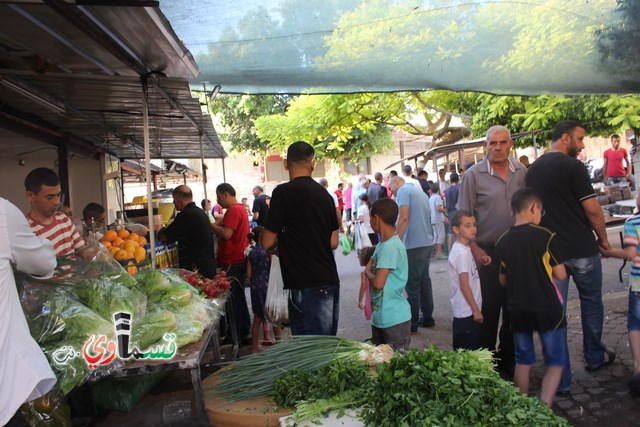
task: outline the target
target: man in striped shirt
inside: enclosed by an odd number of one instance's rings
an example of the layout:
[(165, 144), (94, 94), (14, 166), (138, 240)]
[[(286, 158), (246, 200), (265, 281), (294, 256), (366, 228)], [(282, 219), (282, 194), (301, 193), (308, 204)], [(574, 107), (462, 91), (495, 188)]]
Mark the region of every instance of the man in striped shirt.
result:
[(25, 179), (26, 196), (32, 206), (27, 218), (31, 230), (38, 236), (45, 238), (53, 243), (55, 255), (60, 256), (67, 255), (85, 246), (85, 242), (79, 234), (70, 218), (59, 210), (61, 203), (61, 188), (59, 179), (56, 173), (51, 169), (42, 167), (32, 170)]

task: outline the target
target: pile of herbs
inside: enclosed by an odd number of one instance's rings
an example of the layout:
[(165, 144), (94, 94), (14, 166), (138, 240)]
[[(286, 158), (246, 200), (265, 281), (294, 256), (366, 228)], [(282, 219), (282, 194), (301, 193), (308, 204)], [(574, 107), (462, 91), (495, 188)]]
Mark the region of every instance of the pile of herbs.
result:
[(394, 355), (388, 346), (374, 346), (369, 344), (356, 342), (345, 338), (330, 336), (293, 336), (266, 351), (252, 354), (232, 363), (225, 369), (220, 372), (222, 379), (218, 386), (207, 387), (213, 389), (213, 394), (222, 395), (230, 401), (235, 401), (271, 395), (275, 379), (287, 372), (297, 370), (312, 373), (338, 362), (344, 362), (343, 366), (359, 365), (363, 367), (385, 362)]
[(494, 369), (491, 353), (487, 351), (438, 351), (434, 345), (422, 351), (413, 350), (400, 357), (394, 357), (389, 364), (378, 366), (376, 379), (368, 391), (367, 402), (360, 415), (365, 424), (379, 426), (453, 425), (534, 426), (566, 426), (568, 422), (552, 413), (542, 400), (522, 395), (512, 384), (500, 378)]
[(365, 391), (371, 386), (372, 378), (369, 374), (369, 367), (359, 362), (340, 360), (336, 360), (329, 365), (319, 369), (314, 373), (304, 370), (297, 369), (288, 371), (275, 379), (271, 399), (278, 405), (284, 407), (297, 407), (293, 420), (297, 422), (314, 420), (326, 416), (333, 411), (341, 413), (346, 409), (361, 407), (365, 402)]
[(439, 351), (434, 345), (422, 351), (412, 350), (402, 356), (397, 354), (389, 363), (378, 365), (373, 375), (367, 375), (367, 368), (348, 361), (337, 361), (319, 370), (314, 374), (304, 371), (289, 371), (275, 380), (272, 398), (278, 405), (297, 407), (292, 421), (318, 420), (334, 410), (341, 414), (348, 408), (355, 408), (366, 425), (373, 426), (415, 426), (422, 425), (445, 426), (484, 426), (488, 425), (503, 426), (567, 426), (566, 420), (558, 417), (539, 399), (522, 395), (512, 384), (504, 380), (495, 372), (491, 354), (486, 351)]

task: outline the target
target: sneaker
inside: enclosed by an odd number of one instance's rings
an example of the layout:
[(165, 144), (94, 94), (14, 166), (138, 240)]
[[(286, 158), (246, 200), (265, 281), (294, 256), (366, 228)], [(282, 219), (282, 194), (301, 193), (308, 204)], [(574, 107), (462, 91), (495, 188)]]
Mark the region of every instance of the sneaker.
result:
[(413, 329), (412, 328), (410, 334), (413, 335), (414, 335), (418, 334), (418, 330), (416, 328), (415, 330)]

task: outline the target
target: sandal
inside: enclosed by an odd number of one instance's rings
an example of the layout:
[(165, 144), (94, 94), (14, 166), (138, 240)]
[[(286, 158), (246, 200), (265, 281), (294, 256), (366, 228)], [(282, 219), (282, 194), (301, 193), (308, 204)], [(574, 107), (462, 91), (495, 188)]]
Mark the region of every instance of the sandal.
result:
[(613, 364), (616, 358), (616, 354), (614, 350), (609, 348), (606, 348), (605, 352), (606, 360), (601, 364), (593, 367), (587, 366), (584, 367), (588, 371), (595, 371), (599, 370), (604, 367)]

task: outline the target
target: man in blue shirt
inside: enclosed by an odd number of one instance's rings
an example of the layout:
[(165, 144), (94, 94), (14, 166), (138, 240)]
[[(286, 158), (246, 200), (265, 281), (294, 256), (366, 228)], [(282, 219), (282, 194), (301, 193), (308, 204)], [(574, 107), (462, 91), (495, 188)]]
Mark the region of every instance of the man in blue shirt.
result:
[[(430, 259), (433, 247), (433, 236), (430, 211), (428, 198), (425, 193), (413, 185), (406, 185), (403, 178), (397, 176), (390, 179), (390, 190), (396, 196), (399, 208), (399, 214), (396, 228), (398, 236), (403, 240), (407, 253), (409, 270), (406, 290), (411, 308), (411, 333), (417, 333), (418, 326), (431, 327), (435, 325), (433, 314), (434, 309), (432, 287), (429, 271)], [(422, 309), (422, 318), (418, 315)]]

